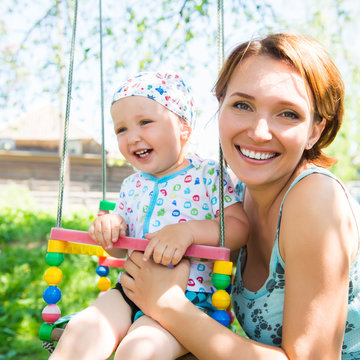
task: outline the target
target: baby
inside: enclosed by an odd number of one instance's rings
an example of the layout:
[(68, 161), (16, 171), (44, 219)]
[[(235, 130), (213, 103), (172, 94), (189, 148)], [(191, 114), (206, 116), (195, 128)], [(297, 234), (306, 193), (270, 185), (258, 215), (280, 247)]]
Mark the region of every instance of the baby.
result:
[[(195, 112), (191, 91), (177, 73), (144, 72), (140, 73), (124, 82), (114, 96), (111, 108), (111, 113), (120, 151), (127, 161), (138, 170), (123, 181), (117, 205), (113, 213), (97, 217), (89, 229), (90, 237), (114, 256), (124, 256), (125, 251), (111, 246), (120, 236), (145, 237), (150, 241), (144, 253), (144, 261), (152, 257), (155, 262), (170, 266), (176, 266), (189, 246), (193, 244), (215, 246), (219, 245), (219, 225), (217, 216), (219, 208), (218, 187), (224, 186), (224, 215), (226, 231), (226, 246), (232, 250), (238, 249), (245, 245), (248, 234), (248, 221), (229, 177), (225, 171), (224, 184), (219, 184), (219, 167), (215, 161), (202, 159), (196, 155), (188, 153), (189, 140), (194, 122)], [(115, 359), (174, 359), (188, 352), (176, 339), (156, 322), (144, 314), (127, 298), (118, 282), (115, 288), (103, 294), (90, 306), (70, 321), (53, 355), (60, 354), (62, 359), (108, 358), (116, 347)], [(211, 295), (215, 290), (211, 283), (213, 261), (190, 258), (190, 275), (186, 295), (197, 306), (210, 315), (215, 309), (211, 303)], [(83, 334), (78, 338), (71, 340), (73, 334)]]

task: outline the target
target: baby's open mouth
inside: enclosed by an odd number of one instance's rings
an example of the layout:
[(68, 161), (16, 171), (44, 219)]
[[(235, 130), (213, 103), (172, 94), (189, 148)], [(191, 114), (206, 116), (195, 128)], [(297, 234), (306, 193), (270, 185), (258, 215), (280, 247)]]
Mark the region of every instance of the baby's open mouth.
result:
[(142, 150), (134, 152), (134, 154), (138, 157), (143, 158), (149, 155), (153, 150), (151, 149), (145, 149), (143, 150)]

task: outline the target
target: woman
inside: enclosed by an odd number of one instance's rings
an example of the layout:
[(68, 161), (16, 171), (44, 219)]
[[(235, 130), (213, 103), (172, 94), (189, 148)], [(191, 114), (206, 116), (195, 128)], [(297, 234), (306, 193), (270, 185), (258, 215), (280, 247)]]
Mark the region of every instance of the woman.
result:
[[(321, 151), (334, 140), (342, 122), (344, 90), (340, 73), (321, 46), (310, 38), (286, 34), (274, 34), (260, 40), (242, 44), (233, 50), (222, 69), (214, 89), (219, 103), (219, 132), (224, 155), (229, 166), (244, 186), (243, 205), (250, 221), (250, 233), (247, 245), (239, 255), (231, 300), (237, 317), (250, 339), (236, 335), (196, 309), (184, 296), (186, 278), (182, 269), (188, 266), (185, 260), (172, 270), (150, 262), (144, 263), (141, 254), (134, 252), (126, 264), (126, 272), (121, 281), (128, 296), (145, 312), (170, 332), (191, 352), (200, 359), (360, 359), (360, 310), (359, 209), (338, 179), (325, 169), (335, 162)], [(157, 277), (158, 281), (150, 287), (148, 279)]]

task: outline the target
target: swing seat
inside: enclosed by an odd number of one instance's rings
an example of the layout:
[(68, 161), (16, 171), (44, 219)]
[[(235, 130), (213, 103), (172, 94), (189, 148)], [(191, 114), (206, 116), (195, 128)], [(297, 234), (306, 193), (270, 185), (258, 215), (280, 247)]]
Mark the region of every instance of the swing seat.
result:
[[(82, 231), (59, 228), (52, 228), (48, 245), (48, 253), (68, 253), (88, 255), (97, 255), (99, 258), (99, 264), (106, 265), (117, 265), (117, 267), (122, 267), (125, 259), (119, 259), (109, 258), (107, 253), (91, 239), (88, 232)], [(54, 342), (58, 342), (68, 322), (76, 313), (59, 318), (55, 323), (43, 323), (40, 328), (39, 333), (39, 337), (43, 342), (43, 347), (52, 352), (54, 348)], [(230, 257), (230, 251), (228, 248), (197, 245), (192, 245), (186, 251), (185, 256), (212, 259), (227, 263)], [(144, 251), (149, 242), (147, 239), (139, 239), (128, 237), (121, 237), (114, 245), (114, 247), (125, 249), (131, 249), (139, 251)], [(195, 356), (189, 353), (177, 359), (179, 360), (196, 360)], [(226, 270), (225, 273), (231, 272), (231, 268)]]

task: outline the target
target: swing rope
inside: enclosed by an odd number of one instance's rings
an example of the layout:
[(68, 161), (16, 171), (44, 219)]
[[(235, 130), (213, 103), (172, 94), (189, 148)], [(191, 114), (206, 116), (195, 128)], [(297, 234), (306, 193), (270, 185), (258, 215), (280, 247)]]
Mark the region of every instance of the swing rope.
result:
[(100, 75), (101, 109), (101, 122), (102, 138), (101, 142), (102, 146), (102, 198), (105, 202), (106, 196), (106, 166), (105, 143), (105, 132), (104, 109), (104, 98), (103, 75), (103, 40), (102, 17), (102, 0), (99, 0), (99, 28), (100, 46), (99, 50), (100, 56)]
[[(222, 148), (219, 140), (219, 169), (220, 167), (219, 176), (219, 221), (220, 243), (220, 247), (225, 247), (225, 235), (224, 212), (224, 162)], [(220, 70), (223, 64), (224, 60), (224, 11), (223, 0), (217, 0), (217, 34), (218, 56), (218, 69)]]
[(57, 219), (56, 226), (61, 228), (62, 218), (62, 213), (64, 193), (64, 181), (66, 166), (68, 159), (67, 142), (68, 144), (68, 133), (70, 112), (71, 94), (72, 90), (73, 68), (75, 48), (76, 30), (78, 6), (78, 0), (75, 0), (74, 9), (74, 13), (72, 35), (70, 55), (69, 71), (68, 78), (67, 97), (66, 108), (66, 112), (64, 124), (64, 130), (62, 150), (61, 163), (59, 185), (58, 205), (57, 210)]
[[(66, 166), (68, 162), (68, 153), (67, 149), (68, 141), (68, 133), (70, 113), (71, 96), (72, 92), (73, 72), (75, 49), (75, 45), (77, 24), (78, 0), (75, 0), (74, 9), (73, 24), (71, 45), (68, 80), (67, 94), (66, 111), (64, 125), (64, 129), (62, 149), (60, 173), (58, 202), (57, 213), (57, 219), (56, 226), (61, 228), (62, 220), (62, 214), (64, 198), (64, 189)], [(99, 38), (100, 76), (100, 91), (101, 123), (101, 135), (102, 179), (102, 199), (106, 200), (106, 158), (105, 147), (104, 102), (103, 69), (103, 47), (102, 12), (102, 0), (99, 0)]]

